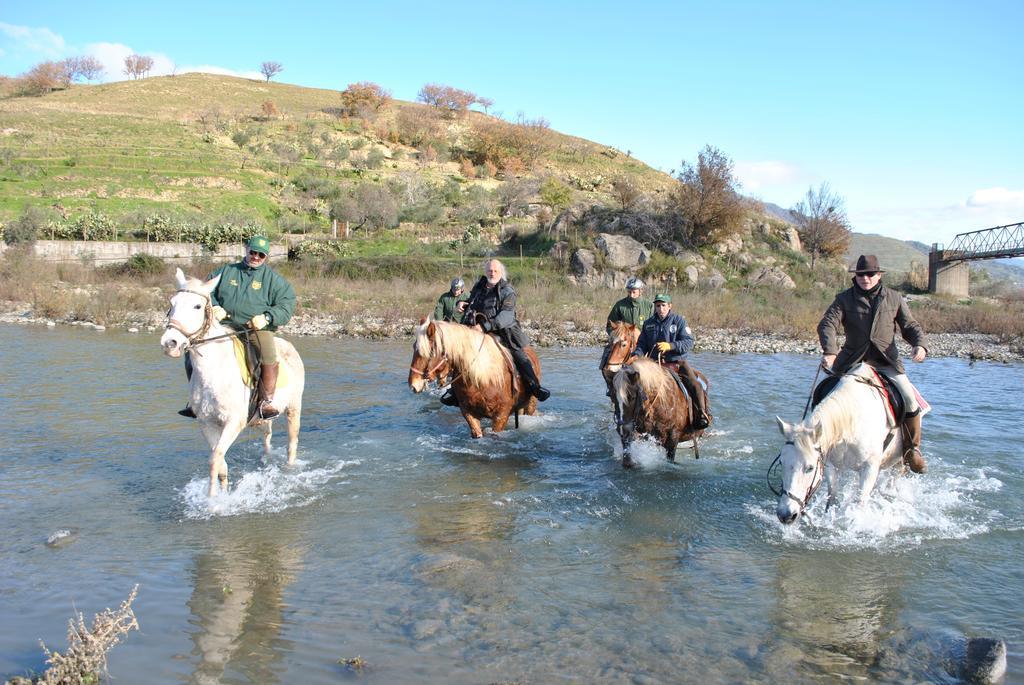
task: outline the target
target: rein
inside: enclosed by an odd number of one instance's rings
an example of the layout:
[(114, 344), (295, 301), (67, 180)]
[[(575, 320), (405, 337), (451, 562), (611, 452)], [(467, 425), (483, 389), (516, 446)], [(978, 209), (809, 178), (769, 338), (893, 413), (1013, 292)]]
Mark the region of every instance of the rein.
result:
[(212, 302), (210, 297), (207, 293), (182, 287), (175, 293), (188, 293), (197, 295), (205, 299), (204, 319), (199, 329), (191, 333), (185, 329), (182, 323), (176, 319), (169, 318), (164, 330), (173, 329), (181, 333), (186, 339), (187, 347), (194, 348), (207, 343), (226, 338), (235, 337), (247, 332), (243, 329), (208, 338), (204, 337), (214, 323)]
[[(819, 456), (815, 474), (820, 469), (823, 477), (815, 484), (812, 478), (812, 484), (803, 500), (798, 499), (781, 486), (777, 489), (772, 482), (772, 472), (781, 467), (781, 450), (770, 465), (766, 473), (766, 481), (769, 488), (778, 498), (785, 495), (800, 504), (802, 514), (806, 508), (808, 502), (824, 479), (824, 456), (820, 448), (814, 446)], [(824, 366), (820, 363), (817, 368), (800, 422), (805, 421), (811, 403), (818, 378)], [(795, 445), (795, 441), (786, 441), (784, 444)], [(827, 374), (832, 375), (831, 369), (826, 369)]]

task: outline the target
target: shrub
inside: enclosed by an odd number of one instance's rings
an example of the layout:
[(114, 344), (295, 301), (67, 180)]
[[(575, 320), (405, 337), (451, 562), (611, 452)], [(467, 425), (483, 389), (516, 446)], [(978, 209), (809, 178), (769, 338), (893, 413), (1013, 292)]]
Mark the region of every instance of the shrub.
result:
[(4, 227), (3, 234), (3, 241), (9, 245), (30, 244), (43, 235), (45, 230), (48, 226), (48, 218), (46, 212), (38, 207), (28, 206), (18, 218)]
[(166, 272), (166, 262), (160, 257), (140, 252), (132, 255), (126, 262), (115, 267), (114, 272), (120, 275), (135, 277), (147, 276), (160, 274)]
[(370, 169), (379, 169), (383, 164), (386, 158), (385, 154), (382, 149), (378, 147), (374, 147), (368, 154), (366, 158), (366, 166)]

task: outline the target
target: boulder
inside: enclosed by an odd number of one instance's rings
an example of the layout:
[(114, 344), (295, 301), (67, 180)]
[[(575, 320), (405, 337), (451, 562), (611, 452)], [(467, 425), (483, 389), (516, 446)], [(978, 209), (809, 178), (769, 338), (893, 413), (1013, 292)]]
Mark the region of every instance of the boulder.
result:
[(691, 264), (684, 269), (684, 273), (686, 276), (687, 281), (690, 286), (696, 287), (699, 283), (699, 271), (696, 265)]
[(577, 219), (575, 213), (570, 209), (566, 209), (561, 212), (554, 220), (550, 228), (550, 233), (554, 235), (567, 235), (569, 230)]
[(781, 237), (789, 248), (796, 252), (802, 252), (802, 244), (797, 229), (793, 226), (787, 224), (784, 229), (781, 230), (780, 235)]
[(593, 283), (596, 278), (597, 273), (595, 268), (596, 256), (591, 250), (584, 248), (578, 248), (572, 252), (570, 259), (570, 268), (573, 278), (578, 283)]
[(754, 287), (768, 287), (788, 289), (795, 289), (796, 286), (793, 280), (780, 268), (776, 266), (765, 266), (758, 269), (754, 270), (747, 279), (749, 284)]
[(569, 256), (569, 243), (566, 241), (560, 241), (554, 244), (549, 251), (549, 256), (553, 259), (562, 264), (566, 263)]
[(742, 238), (738, 236), (730, 236), (715, 244), (715, 249), (718, 254), (725, 255), (739, 252), (742, 250), (743, 246)]
[(604, 253), (606, 263), (613, 268), (619, 270), (632, 270), (647, 263), (650, 259), (650, 252), (643, 244), (628, 236), (600, 233), (595, 241), (595, 246)]
[(728, 280), (717, 270), (713, 270), (702, 280), (702, 286), (707, 289), (712, 290), (718, 290), (723, 288)]

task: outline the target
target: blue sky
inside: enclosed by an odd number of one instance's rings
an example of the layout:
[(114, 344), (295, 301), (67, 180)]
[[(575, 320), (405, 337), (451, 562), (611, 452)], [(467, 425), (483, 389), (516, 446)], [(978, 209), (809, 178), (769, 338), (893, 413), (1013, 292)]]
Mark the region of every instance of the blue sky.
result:
[(285, 66), (277, 81), (339, 90), (354, 81), (375, 81), (401, 99), (412, 100), (425, 82), (443, 82), (490, 98), (507, 119), (545, 117), (556, 130), (617, 147), (662, 170), (678, 169), (681, 160), (693, 161), (705, 143), (718, 147), (734, 161), (744, 193), (788, 208), (824, 180), (843, 198), (855, 230), (924, 242), (949, 242), (956, 233), (1024, 220), (1024, 56), (1019, 44), (1024, 11), (1023, 1), (927, 2), (550, 2), (261, 2), (19, 2), (0, 0), (0, 74), (17, 75), (42, 60), (91, 53), (108, 65), (107, 80), (120, 80), (124, 56), (133, 52), (153, 56), (158, 73), (207, 71), (257, 77), (261, 61), (276, 60)]

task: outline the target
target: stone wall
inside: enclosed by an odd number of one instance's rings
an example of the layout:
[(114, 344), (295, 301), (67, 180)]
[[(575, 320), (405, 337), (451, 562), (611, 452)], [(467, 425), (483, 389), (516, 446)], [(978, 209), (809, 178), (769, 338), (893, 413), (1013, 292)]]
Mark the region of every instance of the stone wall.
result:
[[(245, 254), (245, 245), (220, 245), (215, 254), (200, 245), (187, 243), (161, 242), (78, 241), (66, 240), (36, 240), (33, 246), (34, 255), (46, 261), (59, 262), (90, 262), (98, 265), (115, 264), (125, 262), (134, 254), (141, 253), (159, 257), (171, 264), (188, 264), (198, 258), (207, 258), (215, 261), (238, 260)], [(271, 261), (287, 258), (287, 244), (273, 244), (269, 256)], [(10, 248), (0, 241), (0, 255)]]

